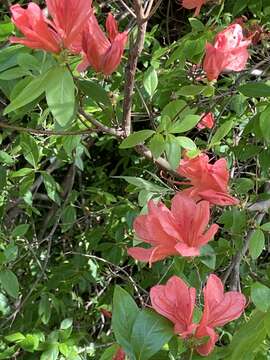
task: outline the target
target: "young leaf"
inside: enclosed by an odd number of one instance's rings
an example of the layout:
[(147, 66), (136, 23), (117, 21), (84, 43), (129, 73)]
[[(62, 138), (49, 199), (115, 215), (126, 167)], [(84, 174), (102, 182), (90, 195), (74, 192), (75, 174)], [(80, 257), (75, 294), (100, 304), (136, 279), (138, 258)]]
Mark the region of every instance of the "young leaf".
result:
[(75, 87), (73, 79), (68, 69), (62, 66), (55, 67), (48, 73), (46, 91), (46, 97), (48, 106), (56, 120), (58, 124), (62, 127), (64, 127), (68, 125), (72, 119), (74, 113), (75, 103)]
[(120, 144), (119, 148), (122, 149), (131, 148), (139, 144), (143, 143), (143, 142), (154, 134), (155, 134), (155, 131), (151, 130), (141, 130), (130, 135)]
[(173, 329), (173, 325), (167, 320), (161, 316), (154, 312), (149, 310), (142, 310), (137, 317), (134, 324), (131, 337), (131, 346), (137, 360), (147, 360), (160, 350), (164, 344), (165, 344), (171, 339), (174, 334)]

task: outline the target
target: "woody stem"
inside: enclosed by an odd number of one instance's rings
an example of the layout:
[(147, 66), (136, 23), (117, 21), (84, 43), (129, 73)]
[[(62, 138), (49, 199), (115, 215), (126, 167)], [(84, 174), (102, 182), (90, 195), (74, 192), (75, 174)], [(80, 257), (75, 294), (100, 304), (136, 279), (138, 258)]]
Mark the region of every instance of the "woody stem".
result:
[(126, 79), (124, 89), (123, 115), (123, 126), (126, 136), (129, 136), (132, 130), (131, 118), (132, 104), (132, 99), (135, 83), (135, 78), (137, 67), (139, 57), (143, 49), (144, 45), (146, 31), (147, 25), (147, 21), (143, 22), (144, 16), (144, 12), (143, 7), (140, 1), (136, 0), (134, 2), (134, 6), (137, 18), (138, 32), (136, 40), (134, 46), (130, 49), (127, 67), (126, 66), (125, 77)]

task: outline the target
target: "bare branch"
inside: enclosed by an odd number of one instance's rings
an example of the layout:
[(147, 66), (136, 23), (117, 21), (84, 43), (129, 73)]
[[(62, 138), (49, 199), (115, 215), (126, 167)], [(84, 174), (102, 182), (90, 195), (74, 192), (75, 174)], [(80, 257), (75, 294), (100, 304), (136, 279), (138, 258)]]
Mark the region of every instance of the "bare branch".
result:
[(140, 0), (134, 0), (134, 6), (137, 17), (138, 31), (137, 37), (134, 46), (130, 45), (130, 50), (129, 55), (128, 62), (125, 73), (125, 78), (126, 78), (124, 90), (123, 115), (123, 126), (126, 136), (130, 135), (132, 128), (131, 121), (132, 103), (132, 99), (135, 83), (135, 78), (137, 67), (138, 59), (143, 49), (147, 25), (147, 21), (143, 22), (144, 18), (144, 12), (143, 7)]

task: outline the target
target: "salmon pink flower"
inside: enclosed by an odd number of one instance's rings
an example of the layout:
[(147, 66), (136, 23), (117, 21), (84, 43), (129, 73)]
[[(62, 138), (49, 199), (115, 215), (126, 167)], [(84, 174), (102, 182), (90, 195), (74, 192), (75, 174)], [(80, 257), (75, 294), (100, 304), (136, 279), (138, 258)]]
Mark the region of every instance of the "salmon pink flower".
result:
[(84, 54), (84, 61), (79, 66), (79, 71), (84, 71), (90, 64), (95, 70), (95, 71), (103, 73), (105, 75), (111, 75), (116, 70), (120, 63), (124, 50), (125, 45), (127, 41), (128, 35), (127, 31), (120, 33), (118, 31), (118, 25), (112, 14), (109, 14), (106, 23), (106, 28), (108, 35), (108, 39), (100, 27), (94, 14), (92, 14), (89, 19), (86, 27), (83, 33), (82, 43), (82, 47)]
[(207, 4), (205, 3), (209, 0), (183, 0), (182, 2), (182, 6), (187, 9), (195, 9), (194, 17), (195, 15), (195, 17), (199, 15), (202, 5)]
[[(184, 339), (188, 338), (192, 339), (198, 353), (204, 356), (209, 355), (213, 350), (218, 339), (218, 335), (215, 331), (215, 327), (220, 327), (240, 317), (244, 310), (246, 302), (244, 295), (235, 291), (224, 293), (224, 288), (220, 279), (216, 275), (211, 274), (204, 289), (204, 309), (202, 317), (199, 324), (193, 323), (193, 315), (195, 306), (196, 292), (195, 288), (189, 288), (179, 277), (174, 276), (169, 279), (166, 285), (157, 285), (150, 289), (150, 293), (151, 303), (154, 310), (171, 321), (174, 325), (174, 331)], [(206, 338), (206, 342), (202, 344), (203, 338)]]
[(59, 36), (54, 29), (49, 26), (42, 11), (36, 3), (30, 2), (27, 9), (24, 9), (18, 4), (11, 6), (10, 8), (12, 15), (12, 21), (25, 37), (23, 38), (13, 37), (9, 38), (12, 43), (19, 43), (31, 48), (38, 49), (42, 49), (46, 51), (56, 53), (60, 52), (60, 40)]
[(53, 24), (55, 27), (57, 32), (61, 38), (62, 44), (64, 48), (71, 48), (73, 43), (77, 40), (86, 24), (89, 17), (92, 11), (91, 4), (92, 6), (92, 0), (46, 0), (47, 7), (49, 12), (53, 19)]
[(157, 285), (151, 288), (150, 293), (151, 303), (154, 310), (171, 321), (174, 325), (174, 329), (175, 333), (180, 335), (184, 339), (193, 334), (197, 325), (193, 323), (193, 315), (196, 297), (196, 288), (189, 288), (182, 279), (176, 276), (172, 276), (168, 281), (166, 285)]
[(210, 113), (203, 113), (201, 117), (200, 121), (197, 126), (197, 128), (201, 130), (205, 128), (206, 128), (210, 129), (213, 128), (215, 121), (214, 116), (212, 112), (208, 112)]
[(146, 215), (141, 215), (136, 218), (134, 224), (135, 231), (139, 238), (152, 246), (149, 248), (135, 247), (128, 249), (128, 254), (140, 261), (152, 263), (163, 259), (172, 255), (180, 255), (186, 257), (200, 256), (200, 248), (212, 240), (215, 234), (218, 230), (218, 225), (214, 224), (207, 229), (210, 216), (209, 204), (206, 200), (197, 203), (192, 199), (178, 192), (172, 200), (171, 211), (162, 203), (155, 204), (152, 200), (148, 202), (149, 213)]
[(47, 7), (49, 12), (52, 17), (52, 21), (48, 19), (38, 5), (32, 2), (29, 4), (27, 9), (24, 9), (18, 4), (11, 6), (12, 20), (13, 22), (25, 37), (23, 38), (13, 37), (9, 38), (12, 43), (20, 43), (31, 48), (38, 49), (42, 49), (49, 52), (58, 53), (64, 48), (72, 50), (81, 51), (81, 44), (79, 44), (81, 33), (92, 10), (91, 6), (92, 0), (46, 0)]
[(207, 283), (203, 290), (204, 294), (204, 308), (203, 315), (195, 335), (199, 339), (205, 337), (209, 337), (209, 340), (204, 344), (197, 347), (197, 350), (201, 355), (206, 356), (213, 351), (215, 344), (218, 339), (218, 335), (214, 330), (214, 328), (223, 326), (229, 322), (239, 318), (243, 312), (246, 304), (246, 300), (244, 295), (236, 291), (231, 291), (224, 294), (224, 287), (221, 280), (215, 275), (211, 274), (208, 279)]
[(214, 46), (208, 43), (206, 45), (206, 52), (203, 64), (203, 68), (207, 75), (209, 81), (217, 79), (220, 73), (224, 71), (234, 71), (238, 72), (243, 70), (245, 68), (249, 55), (247, 48), (252, 41), (248, 39), (244, 40), (243, 31), (241, 25), (237, 24), (232, 24), (224, 30), (217, 35), (214, 42)]
[(227, 163), (226, 159), (222, 158), (217, 161), (213, 164), (209, 164), (209, 157), (205, 154), (201, 154), (194, 158), (191, 159), (186, 156), (180, 161), (180, 165), (177, 170), (180, 175), (189, 179), (191, 187), (183, 191), (183, 193), (197, 200), (206, 200), (213, 204), (224, 206), (229, 205), (236, 205), (239, 201), (235, 198), (229, 195), (228, 190), (229, 172), (227, 168)]

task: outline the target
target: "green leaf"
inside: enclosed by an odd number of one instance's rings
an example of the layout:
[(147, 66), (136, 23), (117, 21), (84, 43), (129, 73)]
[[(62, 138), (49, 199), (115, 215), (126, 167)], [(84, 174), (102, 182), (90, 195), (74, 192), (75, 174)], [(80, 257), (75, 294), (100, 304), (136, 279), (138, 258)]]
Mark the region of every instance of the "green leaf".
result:
[(173, 326), (168, 320), (154, 312), (149, 310), (142, 310), (137, 317), (134, 324), (131, 337), (131, 344), (132, 348), (137, 360), (147, 360), (150, 358), (161, 349), (163, 345), (167, 343), (172, 337), (174, 335)]
[(34, 170), (31, 168), (22, 168), (17, 171), (11, 172), (11, 177), (14, 178), (19, 177), (23, 177), (32, 173), (33, 173)]
[(179, 165), (181, 157), (181, 148), (179, 143), (176, 137), (172, 135), (168, 135), (167, 137), (166, 146), (166, 154), (169, 162), (173, 170), (175, 170)]
[(20, 347), (24, 350), (29, 352), (33, 352), (38, 349), (39, 343), (39, 338), (37, 335), (33, 334), (27, 334), (24, 340), (20, 342)]
[(200, 32), (205, 30), (205, 26), (204, 25), (201, 21), (196, 18), (190, 18), (188, 19), (192, 28), (192, 30), (197, 31), (195, 32)]
[(131, 341), (131, 336), (134, 323), (138, 315), (139, 310), (135, 302), (131, 296), (123, 289), (119, 286), (116, 286), (114, 291), (113, 300), (113, 308), (112, 325), (115, 337), (116, 337), (117, 343), (121, 345), (125, 351), (127, 353), (132, 355), (133, 353), (130, 341)]
[(17, 237), (24, 236), (27, 232), (29, 228), (29, 224), (23, 224), (16, 226), (13, 230), (11, 234), (12, 237)]
[(58, 190), (59, 186), (51, 175), (47, 173), (43, 172), (42, 171), (42, 176), (47, 193), (49, 198), (58, 204), (60, 203), (60, 198), (58, 192)]
[(259, 311), (255, 311), (250, 320), (246, 324), (242, 325), (238, 331), (234, 336), (229, 346), (224, 353), (226, 353), (225, 360), (244, 360), (260, 346), (264, 340), (266, 336), (266, 330), (264, 326), (264, 322), (267, 314)]
[(65, 330), (71, 328), (73, 323), (73, 319), (67, 318), (69, 319), (65, 319), (61, 322), (60, 329)]
[(254, 260), (258, 258), (262, 252), (265, 246), (265, 237), (263, 231), (259, 229), (256, 229), (252, 234), (250, 239), (249, 246), (249, 252), (251, 256)]
[(167, 191), (167, 189), (153, 183), (142, 178), (137, 177), (125, 176), (117, 176), (113, 178), (119, 178), (123, 179), (129, 183), (139, 188), (140, 189), (142, 189), (156, 193), (161, 193), (165, 191)]
[(200, 120), (200, 117), (201, 116), (189, 114), (191, 115), (187, 115), (183, 120), (178, 121), (173, 124), (169, 130), (170, 133), (172, 134), (177, 133), (181, 133), (186, 132), (194, 128)]
[(229, 133), (232, 128), (234, 123), (233, 119), (231, 119), (222, 124), (217, 130), (214, 135), (210, 143), (209, 148), (219, 144), (222, 139)]
[(270, 95), (270, 86), (265, 83), (261, 82), (254, 82), (250, 83), (247, 83), (243, 85), (241, 85), (238, 89), (242, 94), (248, 97), (269, 97)]
[(263, 312), (265, 312), (269, 309), (270, 305), (270, 288), (269, 288), (262, 284), (258, 282), (257, 282), (253, 284), (251, 288), (251, 298), (253, 302), (258, 309)]
[(9, 342), (16, 342), (14, 343), (20, 342), (25, 339), (25, 337), (22, 333), (18, 332), (5, 336), (5, 339)]
[(117, 351), (118, 351), (119, 347), (117, 344), (113, 344), (113, 345), (106, 349), (99, 360), (112, 360)]
[(46, 91), (46, 97), (48, 106), (54, 117), (59, 125), (63, 127), (67, 126), (71, 121), (74, 114), (75, 104), (75, 87), (73, 79), (68, 69), (62, 66), (55, 67), (48, 73)]
[(207, 244), (201, 248), (200, 255), (200, 261), (205, 265), (210, 268), (210, 269), (215, 270), (216, 264), (216, 255), (214, 250), (211, 246)]
[(49, 349), (42, 353), (40, 360), (57, 360), (59, 352), (58, 344), (56, 343), (51, 343), (53, 344), (49, 344)]
[(155, 134), (155, 131), (151, 130), (141, 130), (130, 135), (120, 144), (119, 148), (122, 149), (131, 148), (139, 144), (145, 143), (143, 142), (150, 137), (154, 134)]
[(254, 181), (248, 178), (239, 178), (234, 181), (235, 187), (236, 192), (239, 194), (245, 194), (254, 188)]
[(181, 87), (181, 89), (177, 91), (178, 96), (179, 95), (186, 96), (194, 96), (200, 94), (205, 88), (205, 86), (201, 85), (188, 85)]
[(179, 146), (183, 148), (184, 149), (190, 150), (194, 150), (197, 149), (196, 145), (190, 138), (183, 136), (179, 136), (177, 137), (176, 138), (176, 139), (179, 144)]
[(270, 222), (268, 222), (264, 224), (259, 227), (264, 231), (270, 232)]
[(101, 86), (97, 83), (92, 81), (86, 80), (79, 80), (78, 84), (80, 89), (84, 92), (85, 95), (90, 96), (88, 97), (97, 103), (100, 103), (106, 106), (112, 107), (110, 106), (112, 106), (110, 98), (108, 92)]
[(0, 271), (0, 282), (3, 288), (7, 293), (9, 295), (12, 297), (17, 298), (19, 293), (19, 285), (17, 277), (11, 270), (4, 270)]
[(181, 115), (184, 113), (184, 109), (186, 109), (186, 102), (182, 100), (174, 100), (165, 106), (161, 114), (163, 116), (167, 116), (172, 120), (174, 120), (178, 118), (180, 113)]
[(20, 68), (21, 67), (17, 67), (15, 68), (9, 69), (4, 72), (0, 73), (0, 80), (11, 80), (19, 78), (30, 74), (29, 72), (24, 69)]
[(260, 125), (261, 133), (265, 140), (270, 141), (270, 128), (269, 124), (270, 112), (270, 106), (268, 106), (260, 115), (259, 121)]
[(10, 165), (14, 163), (14, 160), (7, 152), (0, 150), (0, 162), (4, 163), (5, 164)]
[(154, 67), (151, 67), (145, 72), (143, 82), (145, 90), (146, 90), (150, 97), (152, 97), (153, 96), (158, 85), (158, 78), (157, 73)]
[(71, 228), (74, 224), (77, 218), (76, 210), (75, 207), (70, 205), (71, 206), (67, 206), (64, 210), (61, 218), (62, 222), (61, 226), (62, 230), (62, 232), (65, 232)]
[(41, 299), (39, 302), (38, 309), (38, 315), (40, 316), (42, 323), (46, 325), (49, 321), (51, 316), (51, 305), (50, 300), (48, 294), (42, 294)]
[(39, 148), (35, 139), (35, 138), (28, 134), (24, 133), (23, 132), (20, 136), (20, 145), (23, 150), (23, 154), (26, 160), (36, 169), (38, 166), (40, 156), (39, 152)]
[(247, 7), (248, 1), (246, 0), (238, 0), (234, 2), (233, 9), (232, 11), (233, 15), (234, 16), (240, 13)]
[(164, 137), (160, 134), (155, 134), (151, 139), (150, 143), (149, 144), (149, 148), (151, 151), (155, 159), (156, 159), (164, 152), (165, 148), (165, 144)]
[(7, 183), (7, 170), (4, 168), (6, 167), (0, 166), (0, 191), (1, 191), (6, 187)]
[(16, 98), (12, 100), (10, 104), (6, 107), (4, 111), (4, 115), (9, 113), (22, 107), (36, 99), (44, 92), (46, 87), (47, 81), (47, 73), (46, 73), (34, 78), (19, 94)]

